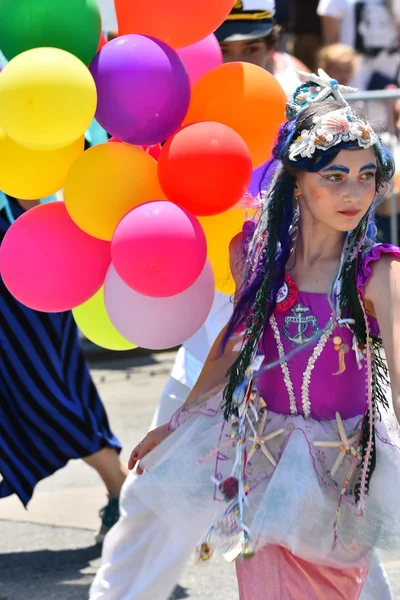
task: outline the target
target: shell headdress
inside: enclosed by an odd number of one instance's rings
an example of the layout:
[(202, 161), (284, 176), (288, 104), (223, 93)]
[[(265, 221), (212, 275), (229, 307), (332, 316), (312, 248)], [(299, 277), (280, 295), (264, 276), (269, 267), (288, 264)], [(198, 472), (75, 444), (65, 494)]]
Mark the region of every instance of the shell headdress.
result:
[(370, 125), (360, 116), (352, 111), (343, 94), (356, 92), (356, 89), (338, 84), (337, 80), (331, 78), (320, 68), (317, 75), (313, 74), (299, 73), (307, 78), (307, 82), (298, 87), (293, 96), (292, 102), (287, 104), (286, 115), (288, 119), (295, 118), (299, 112), (314, 102), (322, 101), (332, 96), (342, 107), (321, 116), (314, 118), (314, 124), (311, 129), (302, 131), (295, 141), (289, 147), (289, 160), (296, 161), (298, 156), (311, 158), (316, 149), (325, 150), (343, 142), (357, 141), (361, 148), (368, 148), (376, 143), (377, 137)]

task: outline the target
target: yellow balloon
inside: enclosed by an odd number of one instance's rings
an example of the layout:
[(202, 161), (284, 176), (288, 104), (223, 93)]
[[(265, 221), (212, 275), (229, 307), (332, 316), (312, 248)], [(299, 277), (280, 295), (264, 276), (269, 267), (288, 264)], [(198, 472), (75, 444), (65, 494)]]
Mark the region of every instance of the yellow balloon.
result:
[(121, 335), (113, 326), (107, 314), (104, 302), (104, 288), (102, 287), (93, 297), (83, 304), (73, 309), (72, 312), (76, 323), (79, 328), (86, 337), (88, 339), (97, 345), (104, 348), (117, 351), (121, 351), (130, 350), (137, 347), (121, 336)]
[(255, 213), (254, 209), (235, 208), (217, 215), (206, 217), (197, 217), (202, 226), (207, 239), (208, 257), (213, 267), (215, 278), (216, 290), (229, 295), (233, 295), (235, 291), (235, 284), (230, 271), (229, 249), (230, 243), (235, 236), (242, 231), (243, 225), (246, 218), (251, 218)]
[(164, 200), (165, 196), (158, 181), (156, 161), (144, 151), (128, 144), (118, 143), (104, 143), (89, 149), (80, 156), (72, 166), (67, 176), (64, 188), (64, 196), (66, 207), (70, 216), (81, 229), (93, 236), (105, 240), (111, 240), (115, 229), (121, 218), (134, 207), (151, 200)]
[(79, 59), (66, 51), (55, 48), (36, 48), (17, 55), (7, 64), (0, 75), (0, 126), (9, 137), (19, 144), (28, 148), (46, 150), (60, 148), (71, 144), (81, 137), (89, 126), (94, 116), (97, 100), (96, 86), (89, 70)]
[(84, 137), (80, 138), (72, 144), (61, 149), (45, 151), (28, 149), (15, 143), (0, 128), (0, 190), (14, 197), (26, 200), (32, 200), (42, 198), (53, 194), (63, 187), (69, 169), (72, 164), (84, 150)]

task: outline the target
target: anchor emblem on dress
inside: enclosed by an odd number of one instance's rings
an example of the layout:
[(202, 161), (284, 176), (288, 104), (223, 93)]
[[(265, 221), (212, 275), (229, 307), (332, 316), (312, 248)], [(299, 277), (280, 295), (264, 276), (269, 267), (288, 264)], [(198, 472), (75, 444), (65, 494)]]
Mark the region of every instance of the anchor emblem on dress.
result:
[[(306, 315), (310, 312), (310, 308), (304, 306), (300, 303), (297, 303), (291, 310), (292, 315), (285, 317), (284, 321), (283, 332), (284, 336), (294, 345), (302, 345), (308, 342), (315, 334), (319, 330), (317, 317), (313, 315)], [(311, 333), (307, 336), (310, 326), (311, 328)]]

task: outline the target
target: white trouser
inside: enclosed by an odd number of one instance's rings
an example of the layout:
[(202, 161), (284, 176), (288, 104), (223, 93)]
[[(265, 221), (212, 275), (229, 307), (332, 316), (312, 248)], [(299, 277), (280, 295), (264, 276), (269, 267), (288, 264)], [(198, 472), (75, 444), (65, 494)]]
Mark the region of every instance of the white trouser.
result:
[[(90, 590), (90, 600), (168, 600), (193, 550), (197, 540), (178, 539), (172, 530), (136, 497), (134, 491), (135, 481), (138, 476), (132, 472), (128, 477), (121, 491), (120, 508), (120, 520), (106, 537), (103, 547), (101, 567)], [(180, 408), (190, 392), (190, 388), (171, 377), (165, 387), (157, 410), (154, 416), (150, 429), (169, 422), (175, 411)]]
[(183, 570), (197, 540), (180, 539), (169, 526), (137, 499), (134, 493), (136, 474), (130, 473), (122, 489), (120, 505), (121, 518), (105, 538), (102, 556), (102, 565), (96, 576), (90, 591), (90, 600), (168, 600)]
[[(172, 529), (135, 497), (135, 482), (138, 476), (131, 472), (122, 488), (120, 506), (121, 518), (106, 537), (103, 548), (102, 565), (91, 588), (89, 600), (167, 600), (174, 588), (198, 540), (182, 539), (178, 538)], [(153, 420), (152, 428), (168, 422), (173, 413), (182, 405), (191, 389), (171, 377), (164, 390), (159, 407)], [(391, 600), (392, 596), (385, 574), (376, 554), (373, 554), (370, 571), (359, 600)]]

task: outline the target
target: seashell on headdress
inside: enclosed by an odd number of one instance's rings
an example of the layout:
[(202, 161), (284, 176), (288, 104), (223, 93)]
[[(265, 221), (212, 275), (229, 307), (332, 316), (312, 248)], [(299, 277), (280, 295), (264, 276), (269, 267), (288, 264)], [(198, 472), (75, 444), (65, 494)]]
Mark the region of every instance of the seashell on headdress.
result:
[(335, 134), (343, 134), (347, 133), (350, 129), (350, 122), (347, 117), (342, 111), (338, 110), (339, 111), (334, 111), (322, 117), (319, 122), (315, 120), (315, 123), (319, 123), (319, 127), (323, 129), (325, 132)]
[(307, 82), (298, 87), (293, 96), (292, 102), (287, 105), (286, 115), (288, 119), (295, 118), (301, 110), (313, 103), (322, 101), (332, 96), (342, 107), (319, 117), (314, 117), (314, 126), (309, 130), (303, 130), (294, 142), (289, 146), (289, 160), (296, 161), (298, 156), (311, 158), (316, 149), (326, 150), (342, 142), (357, 141), (361, 148), (368, 148), (376, 142), (377, 137), (370, 125), (361, 117), (353, 113), (342, 93), (356, 93), (356, 89), (338, 84), (337, 80), (331, 78), (320, 68), (317, 75), (298, 72), (308, 78)]

